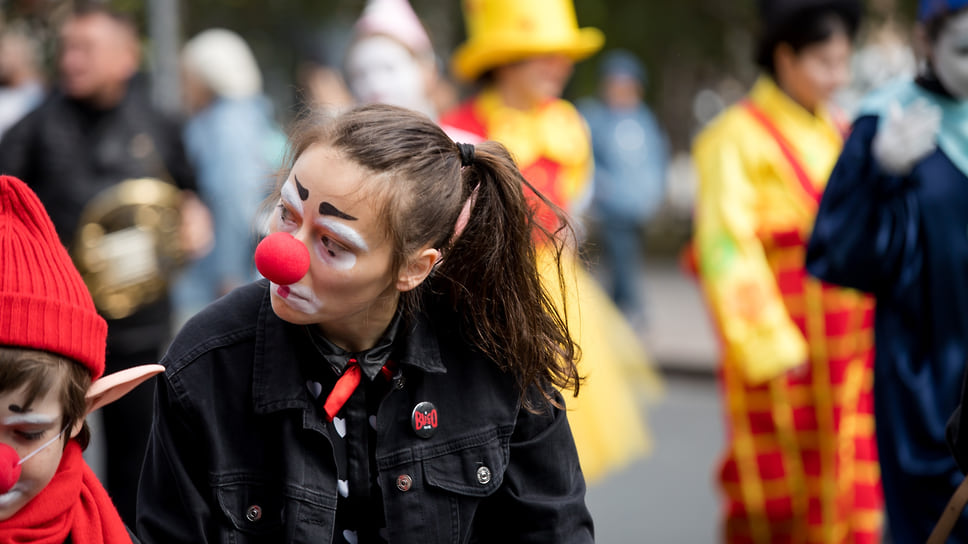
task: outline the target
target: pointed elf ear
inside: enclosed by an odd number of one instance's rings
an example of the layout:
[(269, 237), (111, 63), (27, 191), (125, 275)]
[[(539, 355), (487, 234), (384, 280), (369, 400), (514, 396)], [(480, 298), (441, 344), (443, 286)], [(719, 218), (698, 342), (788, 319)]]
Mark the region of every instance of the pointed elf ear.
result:
[(88, 414), (120, 398), (149, 378), (164, 371), (164, 366), (156, 364), (150, 364), (133, 367), (104, 376), (93, 383), (86, 394)]

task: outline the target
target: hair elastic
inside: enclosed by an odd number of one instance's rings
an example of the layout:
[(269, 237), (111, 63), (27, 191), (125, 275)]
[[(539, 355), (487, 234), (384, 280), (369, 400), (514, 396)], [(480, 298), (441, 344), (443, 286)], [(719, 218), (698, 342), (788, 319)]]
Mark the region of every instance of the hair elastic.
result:
[(458, 148), (461, 160), (461, 166), (464, 167), (472, 165), (475, 159), (475, 148), (474, 144), (460, 143), (456, 143)]

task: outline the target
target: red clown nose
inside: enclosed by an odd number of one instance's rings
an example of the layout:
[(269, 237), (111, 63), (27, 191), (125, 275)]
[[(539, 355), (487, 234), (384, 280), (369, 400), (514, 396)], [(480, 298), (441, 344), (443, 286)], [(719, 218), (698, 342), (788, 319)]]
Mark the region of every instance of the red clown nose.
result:
[(288, 285), (298, 282), (307, 272), (310, 265), (310, 255), (305, 245), (286, 232), (276, 232), (264, 238), (258, 245), (255, 252), (255, 264), (260, 273), (272, 282), (281, 285)]
[(0, 444), (0, 494), (4, 494), (10, 491), (20, 477), (21, 471), (20, 458), (16, 451), (10, 446), (6, 444)]

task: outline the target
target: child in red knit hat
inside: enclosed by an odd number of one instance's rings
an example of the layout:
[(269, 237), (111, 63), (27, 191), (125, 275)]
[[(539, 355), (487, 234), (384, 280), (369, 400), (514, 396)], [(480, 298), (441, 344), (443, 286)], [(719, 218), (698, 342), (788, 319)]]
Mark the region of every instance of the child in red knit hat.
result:
[(97, 313), (89, 294), (37, 196), (19, 179), (0, 175), (0, 542), (65, 543), (132, 543), (132, 538), (103, 487), (81, 456), (90, 436), (85, 420), (86, 414), (119, 398), (146, 379), (163, 370), (160, 365), (145, 365), (103, 377), (107, 325)]

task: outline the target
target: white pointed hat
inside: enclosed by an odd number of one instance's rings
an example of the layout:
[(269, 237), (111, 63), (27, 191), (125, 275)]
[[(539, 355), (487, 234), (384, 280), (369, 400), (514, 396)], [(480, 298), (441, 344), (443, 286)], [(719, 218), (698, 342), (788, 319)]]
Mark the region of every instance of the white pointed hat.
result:
[(374, 35), (385, 35), (399, 41), (411, 50), (415, 55), (432, 54), (432, 44), (426, 31), (416, 14), (407, 0), (368, 0), (361, 17), (356, 22), (354, 28), (354, 38), (359, 39), (363, 37)]

